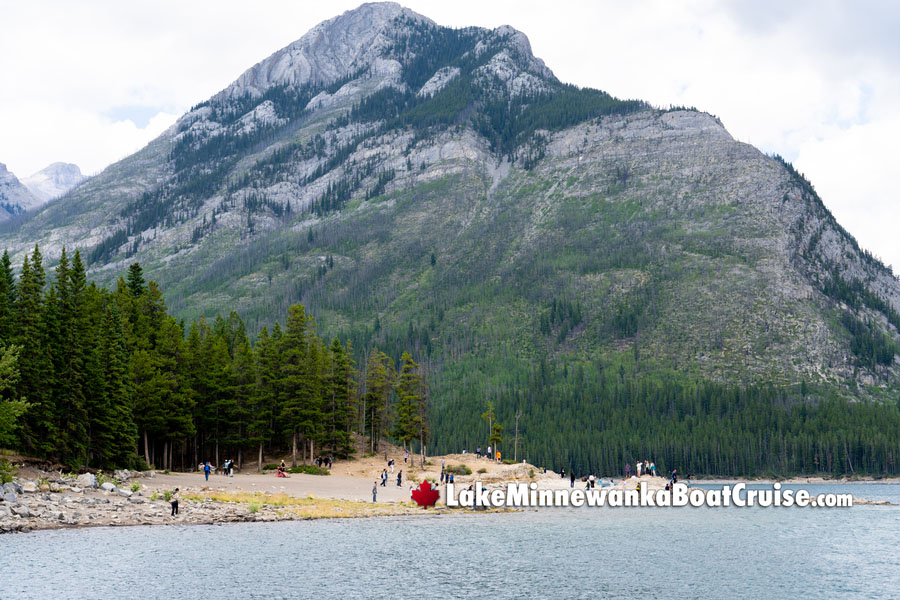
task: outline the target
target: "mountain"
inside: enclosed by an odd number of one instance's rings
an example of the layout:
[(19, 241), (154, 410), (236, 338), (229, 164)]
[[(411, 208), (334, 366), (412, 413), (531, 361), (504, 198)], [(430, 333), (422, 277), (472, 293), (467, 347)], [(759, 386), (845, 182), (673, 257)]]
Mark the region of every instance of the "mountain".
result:
[[(233, 84), (193, 108), (148, 146), (73, 189), (63, 202), (52, 202), (0, 237), (20, 264), (24, 251), (39, 242), (46, 256), (58, 256), (64, 244), (86, 250), (94, 279), (111, 283), (135, 260), (162, 286), (173, 312), (188, 318), (236, 309), (253, 332), (300, 300), (316, 315), (321, 333), (350, 338), (360, 355), (377, 346), (395, 356), (408, 347), (428, 365), (437, 448), (470, 446), (486, 401), (493, 399), (506, 422), (522, 407), (524, 427), (553, 422), (579, 428), (585, 446), (603, 425), (590, 420), (604, 381), (645, 386), (653, 382), (694, 382), (781, 390), (780, 403), (813, 398), (895, 399), (899, 381), (900, 281), (839, 225), (806, 179), (786, 162), (733, 139), (715, 116), (692, 109), (663, 109), (560, 82), (532, 52), (526, 36), (510, 27), (448, 29), (394, 3), (367, 4), (323, 23), (241, 75)], [(573, 444), (560, 430), (547, 444)], [(671, 404), (673, 418), (687, 413)]]
[(8, 170), (5, 164), (0, 163), (0, 222), (7, 221), (13, 216), (20, 215), (39, 206), (41, 202), (26, 186), (21, 183), (13, 173)]
[(85, 179), (78, 166), (70, 163), (55, 162), (34, 174), (22, 180), (23, 184), (30, 190), (33, 195), (44, 203), (61, 196), (80, 183)]

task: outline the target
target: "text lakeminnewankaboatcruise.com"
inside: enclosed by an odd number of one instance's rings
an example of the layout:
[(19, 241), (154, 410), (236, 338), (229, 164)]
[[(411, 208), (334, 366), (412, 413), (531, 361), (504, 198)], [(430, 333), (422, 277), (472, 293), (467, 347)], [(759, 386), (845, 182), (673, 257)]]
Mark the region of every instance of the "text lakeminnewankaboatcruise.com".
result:
[(505, 490), (500, 488), (490, 490), (483, 488), (479, 481), (470, 489), (463, 489), (456, 495), (453, 484), (447, 484), (447, 505), (451, 507), (463, 507), (508, 508), (588, 506), (593, 507), (688, 507), (748, 507), (752, 506), (769, 507), (851, 507), (853, 501), (852, 494), (826, 494), (812, 495), (806, 490), (781, 489), (781, 484), (775, 483), (771, 489), (746, 489), (744, 482), (718, 489), (706, 489), (688, 488), (687, 484), (677, 483), (669, 490), (653, 490), (645, 488), (638, 490), (606, 489), (539, 489), (536, 483), (508, 483)]

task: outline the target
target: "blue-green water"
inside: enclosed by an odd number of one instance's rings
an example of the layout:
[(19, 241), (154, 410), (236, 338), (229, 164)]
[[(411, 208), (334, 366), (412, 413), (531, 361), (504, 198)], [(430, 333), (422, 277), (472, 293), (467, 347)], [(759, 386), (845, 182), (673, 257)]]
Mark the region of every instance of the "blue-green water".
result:
[[(897, 598), (900, 594), (900, 507), (858, 506), (848, 509), (752, 508), (615, 508), (543, 509), (522, 513), (191, 526), (108, 528), (40, 532), (0, 537), (0, 590), (3, 598), (390, 598), (584, 598), (588, 597), (697, 598)], [(900, 485), (805, 485), (811, 493), (851, 493), (859, 497), (900, 502)]]

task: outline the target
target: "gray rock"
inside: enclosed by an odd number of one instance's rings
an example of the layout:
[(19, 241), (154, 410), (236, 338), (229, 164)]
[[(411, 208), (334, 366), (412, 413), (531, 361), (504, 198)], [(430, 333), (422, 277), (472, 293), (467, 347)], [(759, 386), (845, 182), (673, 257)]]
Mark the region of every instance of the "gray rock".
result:
[(90, 473), (86, 473), (79, 476), (76, 480), (79, 487), (86, 488), (98, 488), (99, 484), (96, 476)]
[(135, 496), (132, 496), (127, 499), (131, 503), (138, 504), (142, 504), (146, 502), (143, 498)]
[(51, 484), (50, 482), (50, 491), (57, 493), (61, 491), (61, 489), (60, 485), (56, 482), (52, 482)]
[(125, 482), (132, 477), (132, 473), (128, 469), (124, 470), (118, 470), (114, 471), (114, 478), (121, 483)]
[(36, 483), (32, 481), (26, 481), (22, 483), (21, 488), (24, 492), (29, 493), (34, 493), (38, 491), (38, 487)]
[(110, 482), (105, 482), (99, 487), (105, 491), (109, 492), (113, 492), (117, 489), (115, 485)]
[(12, 513), (11, 508), (5, 503), (1, 504), (0, 505), (0, 518), (7, 517), (9, 517)]
[(18, 501), (16, 494), (12, 492), (5, 492), (2, 497), (4, 503), (12, 504), (16, 504)]
[(116, 493), (120, 496), (127, 498), (131, 497), (133, 493), (129, 491), (121, 488), (116, 488)]
[(19, 483), (15, 482), (8, 482), (3, 485), (3, 491), (6, 493), (14, 493), (20, 495), (24, 493), (22, 487)]
[(33, 516), (33, 514), (29, 508), (29, 507), (23, 504), (17, 504), (12, 507), (12, 512), (17, 515), (24, 518), (29, 518)]

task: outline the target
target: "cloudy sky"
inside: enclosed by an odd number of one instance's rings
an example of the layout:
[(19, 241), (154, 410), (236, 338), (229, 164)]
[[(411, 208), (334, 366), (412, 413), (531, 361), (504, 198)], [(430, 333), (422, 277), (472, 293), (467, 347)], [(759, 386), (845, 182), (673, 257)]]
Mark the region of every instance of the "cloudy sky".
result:
[[(838, 220), (867, 248), (900, 271), (900, 238), (895, 231), (900, 215), (893, 177), (897, 172), (900, 119), (900, 7), (887, 2), (817, 0), (734, 2), (704, 0), (592, 1), (585, 2), (472, 0), (438, 1), (409, 0), (404, 4), (444, 25), (514, 26), (528, 34), (534, 51), (563, 81), (602, 89), (619, 97), (644, 99), (660, 106), (689, 105), (719, 116), (732, 135), (767, 152), (781, 154), (806, 173)], [(4, 24), (0, 47), (0, 160), (21, 178), (55, 161), (75, 162), (90, 174), (138, 149), (171, 124), (183, 112), (227, 85), (248, 67), (296, 39), (320, 21), (357, 6), (358, 2), (281, 0), (186, 2), (178, 0), (88, 2), (0, 0)]]

